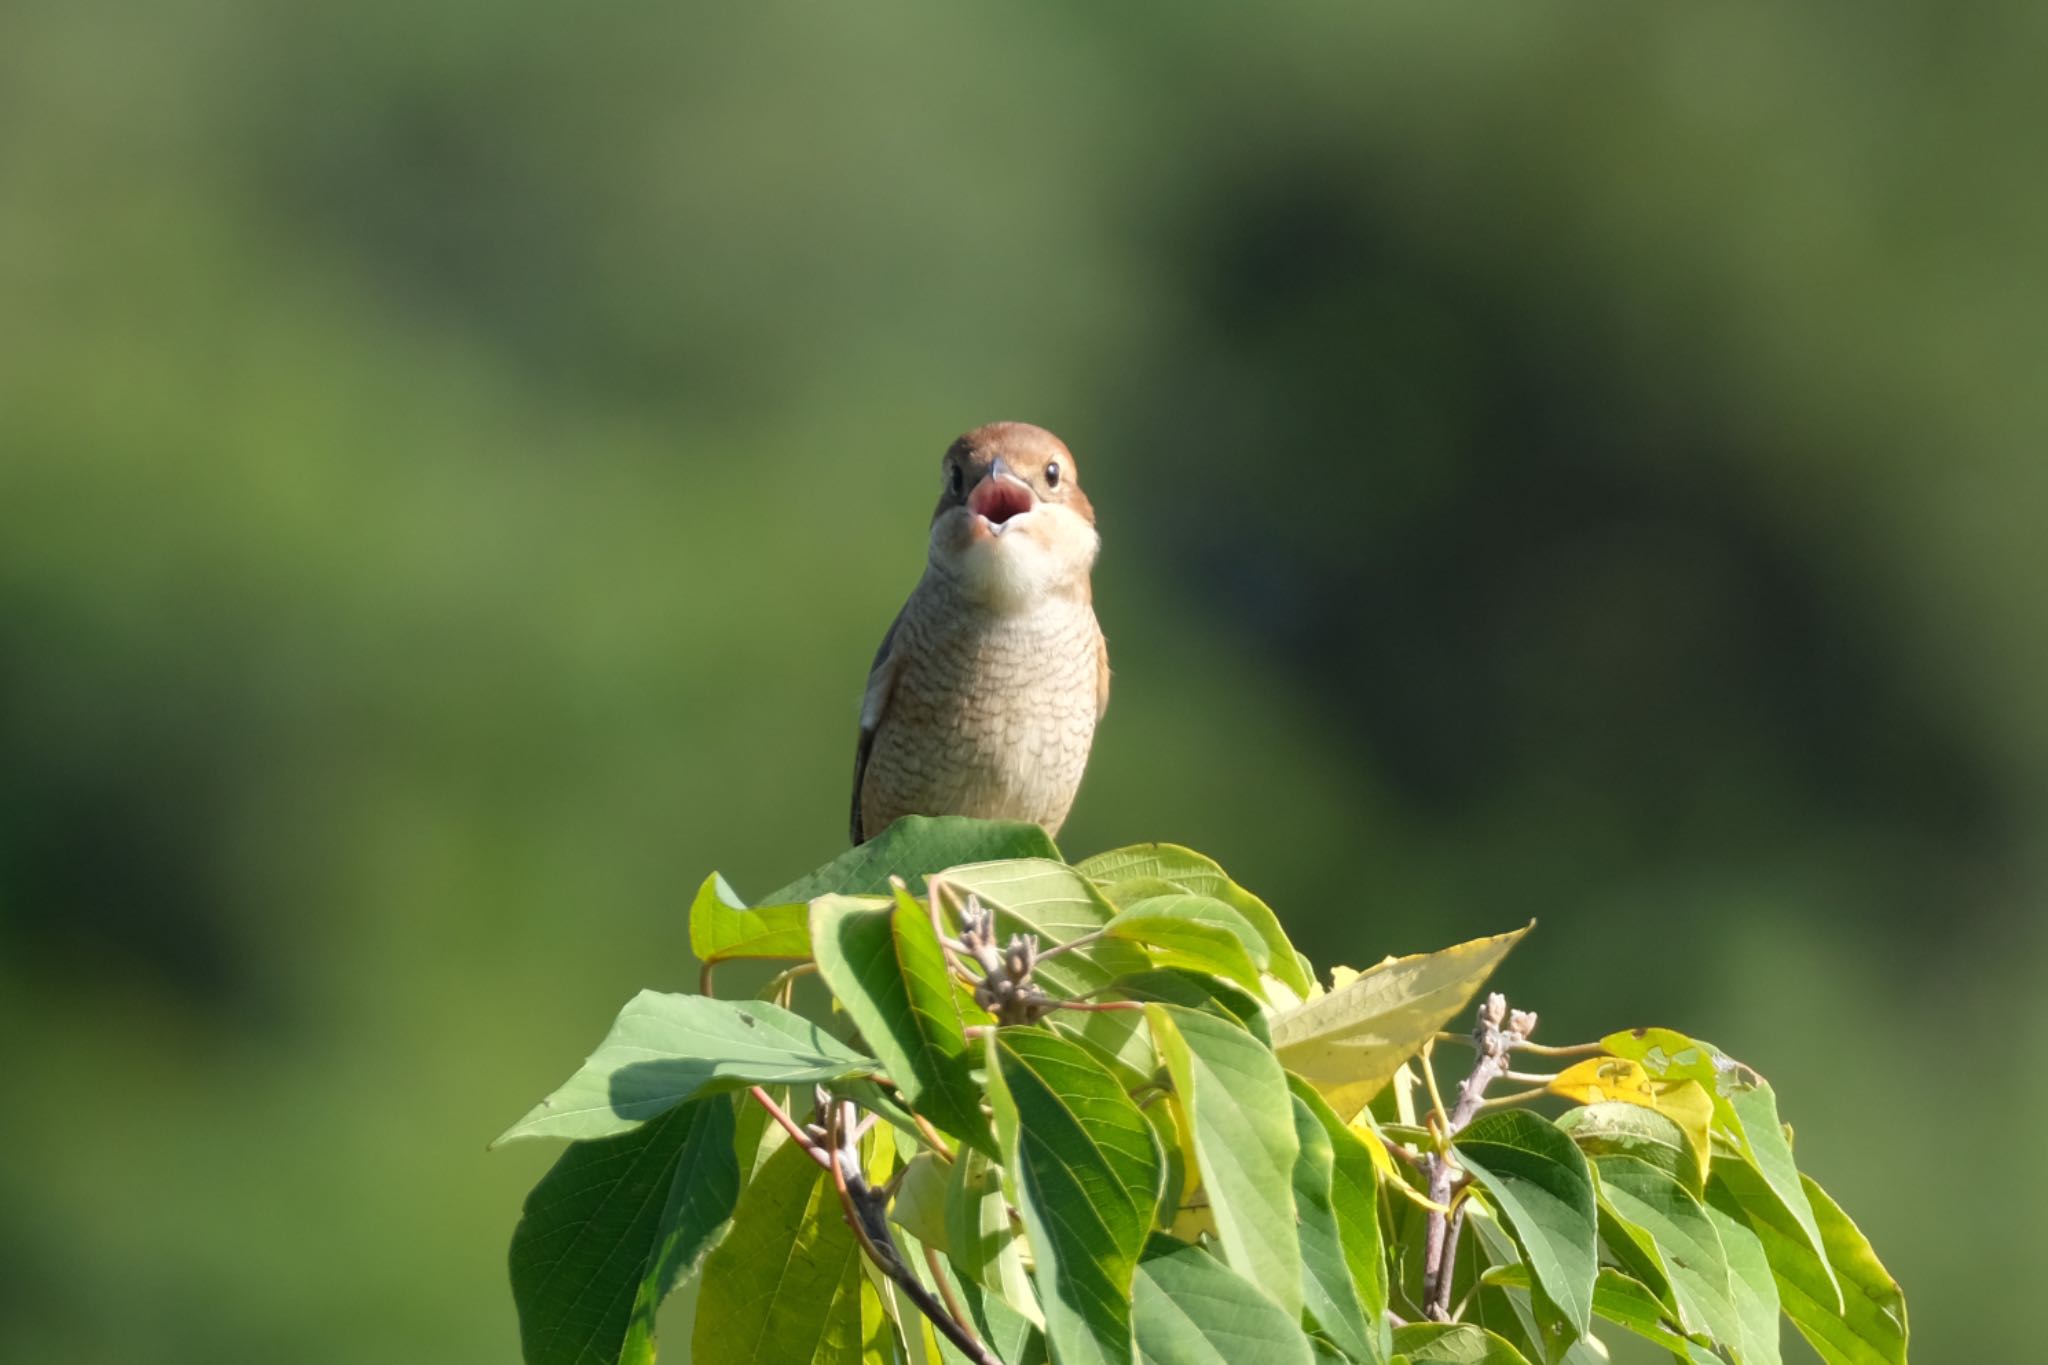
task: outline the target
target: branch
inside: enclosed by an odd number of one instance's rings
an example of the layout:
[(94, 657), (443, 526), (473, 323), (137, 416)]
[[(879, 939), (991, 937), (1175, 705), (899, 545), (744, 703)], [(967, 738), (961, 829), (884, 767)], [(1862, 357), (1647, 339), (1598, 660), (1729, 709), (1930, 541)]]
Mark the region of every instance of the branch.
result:
[(962, 1321), (923, 1287), (905, 1261), (889, 1229), (886, 1213), (889, 1191), (873, 1189), (866, 1181), (859, 1158), (858, 1141), (873, 1123), (873, 1115), (862, 1116), (854, 1103), (835, 1099), (821, 1088), (818, 1093), (826, 1122), (815, 1132), (795, 1122), (760, 1086), (754, 1086), (749, 1092), (809, 1155), (831, 1174), (844, 1216), (867, 1257), (939, 1331), (975, 1365), (1004, 1365)]
[[(1504, 995), (1493, 993), (1482, 1003), (1471, 1040), (1478, 1053), (1471, 1072), (1460, 1085), (1457, 1100), (1447, 1114), (1439, 1134), (1440, 1148), (1422, 1159), (1428, 1175), (1428, 1196), (1435, 1205), (1450, 1206), (1453, 1186), (1460, 1174), (1448, 1154), (1451, 1140), (1468, 1125), (1486, 1103), (1486, 1088), (1509, 1070), (1509, 1053), (1524, 1046), (1537, 1024), (1537, 1015), (1523, 1011), (1509, 1012)], [(1433, 1321), (1451, 1320), (1449, 1304), (1456, 1246), (1463, 1222), (1461, 1209), (1452, 1214), (1430, 1212), (1426, 1228), (1424, 1314)], [(1528, 1096), (1503, 1097), (1511, 1102)]]

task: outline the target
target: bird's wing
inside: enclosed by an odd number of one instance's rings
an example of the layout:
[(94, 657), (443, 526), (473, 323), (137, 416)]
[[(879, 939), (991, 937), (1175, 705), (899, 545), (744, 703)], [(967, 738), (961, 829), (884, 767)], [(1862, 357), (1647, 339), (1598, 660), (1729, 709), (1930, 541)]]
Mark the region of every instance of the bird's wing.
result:
[(1098, 680), (1097, 693), (1098, 711), (1097, 718), (1099, 722), (1105, 713), (1109, 702), (1111, 681), (1111, 673), (1106, 638), (1098, 629), (1097, 635), (1098, 653)]
[(865, 772), (873, 746), (876, 733), (887, 711), (902, 661), (893, 648), (904, 615), (900, 611), (880, 645), (873, 661), (862, 703), (851, 801), (850, 834), (854, 845), (864, 842), (862, 792)]

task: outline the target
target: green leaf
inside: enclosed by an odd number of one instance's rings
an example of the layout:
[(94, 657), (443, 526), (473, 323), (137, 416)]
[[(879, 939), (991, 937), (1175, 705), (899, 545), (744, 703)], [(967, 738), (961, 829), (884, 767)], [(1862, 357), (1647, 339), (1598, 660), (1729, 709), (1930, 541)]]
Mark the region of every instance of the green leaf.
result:
[(769, 896), (764, 904), (807, 903), (821, 894), (888, 894), (892, 875), (901, 877), (916, 890), (922, 878), (960, 864), (1018, 858), (1058, 858), (1057, 850), (1041, 826), (1029, 823), (973, 820), (968, 818), (905, 816), (879, 835)]
[[(1772, 1086), (1745, 1068), (1746, 1077), (1736, 1077), (1728, 1087), (1726, 1100), (1741, 1120), (1738, 1132), (1744, 1160), (1761, 1175), (1769, 1190), (1792, 1221), (1793, 1231), (1821, 1269), (1822, 1293), (1830, 1311), (1839, 1315), (1843, 1310), (1843, 1290), (1826, 1256), (1825, 1241), (1780, 1119)], [(1754, 1085), (1741, 1084), (1742, 1079), (1754, 1078)]]
[(1001, 1297), (970, 1282), (962, 1282), (952, 1279), (978, 1337), (996, 1353), (999, 1360), (1016, 1365), (1046, 1365), (1048, 1350), (1041, 1328)]
[[(1533, 1362), (1549, 1365), (1574, 1365), (1587, 1338), (1546, 1354), (1541, 1344), (1545, 1334), (1530, 1288), (1532, 1281), (1518, 1244), (1482, 1191), (1469, 1191), (1464, 1202), (1463, 1234), (1457, 1243), (1450, 1302), (1467, 1305), (1457, 1318), (1496, 1333)], [(1503, 1287), (1492, 1282), (1505, 1268), (1518, 1272), (1520, 1288)], [(1553, 1322), (1556, 1315), (1545, 1309)]]
[(889, 908), (871, 909), (841, 896), (823, 896), (812, 902), (810, 924), (813, 951), (822, 978), (913, 1110), (968, 1145), (993, 1154), (993, 1139), (981, 1109), (981, 1090), (971, 1076), (964, 1029), (944, 955), (925, 909), (903, 891)]
[(1046, 943), (1063, 943), (1101, 928), (1115, 915), (1115, 909), (1083, 875), (1065, 864), (1051, 858), (1022, 858), (955, 866), (944, 870), (944, 882), (964, 895), (974, 894), (987, 906), (1004, 911), (1019, 921), (1024, 929), (1038, 933)]
[(733, 1150), (734, 1111), (730, 1099), (712, 1098), (677, 1107), (636, 1130), (606, 1140), (572, 1143), (527, 1197), (510, 1249), (511, 1284), (520, 1324), (523, 1358), (531, 1365), (569, 1365), (650, 1357), (654, 1310), (725, 1223), (738, 1193), (738, 1172)]
[(594, 1138), (622, 1132), (689, 1099), (755, 1084), (826, 1082), (873, 1072), (877, 1065), (800, 1017), (765, 1001), (732, 1002), (699, 996), (643, 991), (624, 1007), (607, 1038), (564, 1085), (529, 1112), (495, 1142), (534, 1137)]
[(859, 1365), (864, 1349), (862, 1254), (851, 1227), (845, 1222), (832, 1179), (799, 1144), (789, 1143), (770, 1157), (740, 1198), (729, 1234), (705, 1262), (692, 1343), (693, 1365)]
[(1678, 1124), (1690, 1148), (1696, 1168), (1703, 1173), (1711, 1162), (1710, 1129), (1715, 1110), (1713, 1098), (1701, 1083), (1690, 1078), (1655, 1077), (1638, 1062), (1611, 1056), (1593, 1056), (1574, 1064), (1553, 1078), (1546, 1087), (1551, 1093), (1584, 1105), (1619, 1102), (1651, 1110)]
[(1313, 983), (1304, 961), (1292, 946), (1270, 906), (1235, 883), (1216, 862), (1180, 846), (1150, 842), (1095, 855), (1078, 865), (1079, 872), (1114, 892), (1120, 883), (1146, 881), (1145, 894), (1156, 893), (1156, 883), (1167, 883), (1180, 890), (1220, 900), (1240, 914), (1255, 929), (1268, 948), (1268, 970), (1298, 995), (1308, 995)]
[[(1056, 859), (1025, 858), (948, 868), (942, 880), (963, 899), (971, 893), (995, 913), (996, 928), (1001, 940), (1019, 932), (1037, 934), (1043, 948), (1063, 944), (1103, 929), (1116, 912), (1089, 880)], [(1148, 969), (1152, 962), (1140, 948), (1113, 940), (1045, 960), (1036, 975), (1056, 995), (1078, 995), (1099, 990), (1119, 975)]]
[(1379, 1226), (1377, 1162), (1363, 1140), (1334, 1113), (1309, 1083), (1290, 1075), (1288, 1088), (1298, 1103), (1306, 1105), (1330, 1144), (1332, 1157), (1331, 1200), (1345, 1263), (1367, 1323), (1368, 1349), (1357, 1358), (1365, 1362), (1384, 1360), (1389, 1352), (1386, 1315), (1389, 1299), (1388, 1270)]
[(703, 963), (752, 958), (804, 958), (810, 955), (807, 906), (801, 902), (768, 905), (754, 910), (747, 907), (722, 877), (714, 873), (699, 889), (689, 913), (689, 928), (692, 953)]
[(1173, 1004), (1214, 1014), (1242, 1026), (1269, 1047), (1272, 1039), (1265, 1013), (1256, 999), (1209, 974), (1170, 968), (1159, 968), (1120, 977), (1110, 986), (1110, 993), (1123, 999)]
[(889, 1207), (889, 1217), (923, 1244), (943, 1253), (948, 1252), (950, 1245), (947, 1211), (952, 1172), (958, 1161), (949, 1164), (931, 1150), (916, 1153), (905, 1165), (896, 1194)]
[[(1596, 1281), (1593, 1303), (1595, 1316), (1619, 1326), (1672, 1353), (1700, 1365), (1719, 1365), (1719, 1359), (1685, 1338), (1665, 1321), (1663, 1305), (1645, 1285), (1614, 1269), (1602, 1268)], [(1484, 1273), (1485, 1284), (1527, 1293), (1532, 1282), (1527, 1266), (1520, 1264), (1493, 1267)]]
[(1725, 1251), (1730, 1271), (1730, 1283), (1740, 1328), (1737, 1339), (1723, 1344), (1731, 1347), (1742, 1365), (1780, 1365), (1779, 1321), (1780, 1301), (1765, 1249), (1747, 1224), (1710, 1202), (1715, 1189), (1710, 1185), (1710, 1201), (1706, 1207)]
[(1649, 1028), (1614, 1034), (1602, 1039), (1602, 1046), (1616, 1055), (1641, 1062), (1653, 1075), (1698, 1079), (1714, 1098), (1716, 1123), (1736, 1141), (1745, 1160), (1755, 1167), (1793, 1222), (1800, 1238), (1824, 1269), (1830, 1291), (1827, 1300), (1839, 1313), (1842, 1293), (1831, 1269), (1826, 1267), (1821, 1235), (1778, 1115), (1774, 1091), (1758, 1073), (1707, 1043), (1667, 1029)]
[(1416, 1323), (1396, 1329), (1393, 1334), (1394, 1347), (1416, 1365), (1529, 1365), (1527, 1359), (1501, 1336), (1469, 1324), (1443, 1323)]
[(1829, 1306), (1829, 1277), (1760, 1175), (1746, 1164), (1723, 1162), (1709, 1196), (1722, 1212), (1745, 1223), (1759, 1240), (1775, 1280), (1784, 1312), (1829, 1365), (1905, 1365), (1909, 1336), (1908, 1314), (1901, 1288), (1877, 1258), (1868, 1240), (1832, 1199), (1808, 1178), (1803, 1189), (1815, 1214), (1828, 1261), (1842, 1289), (1844, 1308), (1839, 1314)]
[(1527, 932), (1526, 928), (1508, 934), (1472, 941), (1435, 953), (1389, 960), (1364, 972), (1340, 988), (1278, 1017), (1272, 1026), (1275, 1046), (1283, 1066), (1313, 1083), (1340, 1115), (1350, 1120), (1380, 1091), (1409, 1056), (1465, 1006), (1504, 956)]
[[(1042, 949), (1098, 932), (1117, 912), (1089, 880), (1065, 864), (1040, 857), (1020, 857), (1011, 861), (949, 868), (943, 882), (949, 887), (948, 906), (956, 910), (970, 893), (995, 914), (995, 933), (1004, 942), (1017, 933), (1036, 933)], [(1036, 976), (1057, 997), (1094, 994), (1117, 977), (1152, 966), (1142, 947), (1109, 938), (1040, 962)], [(1129, 1025), (1126, 1021), (1085, 1019), (1078, 1026), (1108, 1052), (1123, 1052)]]
[(1515, 1234), (1536, 1280), (1538, 1309), (1548, 1304), (1578, 1337), (1589, 1331), (1597, 1266), (1597, 1200), (1585, 1159), (1575, 1144), (1556, 1127), (1525, 1111), (1512, 1109), (1480, 1117), (1460, 1134), (1454, 1144), (1459, 1158), (1491, 1196)]
[(1292, 1098), (1299, 1153), (1294, 1169), (1293, 1190), (1304, 1275), (1304, 1304), (1309, 1326), (1324, 1333), (1350, 1357), (1360, 1361), (1383, 1359), (1375, 1324), (1370, 1323), (1347, 1256), (1346, 1242), (1334, 1203), (1335, 1156), (1330, 1138), (1310, 1103), (1297, 1093)]
[(1257, 993), (1261, 988), (1261, 970), (1267, 954), (1266, 946), (1243, 916), (1223, 902), (1207, 897), (1178, 893), (1142, 900), (1117, 913), (1103, 928), (1108, 936), (1153, 947), (1156, 960), (1165, 966), (1186, 968), (1223, 977)]
[(1681, 1327), (1689, 1334), (1704, 1334), (1729, 1343), (1739, 1339), (1740, 1330), (1725, 1253), (1715, 1227), (1700, 1202), (1673, 1177), (1633, 1157), (1613, 1154), (1595, 1162), (1601, 1200), (1642, 1249), (1653, 1255), (1673, 1294)]
[(1303, 1276), (1301, 1250), (1295, 1234), (1293, 1171), (1299, 1152), (1286, 1076), (1273, 1053), (1242, 1029), (1207, 1014), (1168, 1005), (1148, 1004), (1144, 1010), (1156, 1044), (1192, 1125), (1196, 1161), (1227, 1262), (1293, 1314), (1301, 1312)]
[(1145, 1365), (1313, 1365), (1316, 1358), (1309, 1340), (1290, 1315), (1250, 1283), (1202, 1249), (1163, 1235), (1154, 1235), (1147, 1246), (1135, 1278), (1132, 1307), (1138, 1358)]
[(989, 1034), (989, 1087), (1010, 1193), (1024, 1224), (1036, 1264), (1035, 1276), (1052, 1354), (1062, 1365), (1127, 1364), (1132, 1360), (1130, 1285), (1158, 1197), (1162, 1166), (1151, 1127), (1110, 1072), (1076, 1044), (1039, 1029), (1011, 1027)]
[(987, 1287), (992, 1295), (1005, 1301), (1042, 1329), (1045, 1324), (1023, 1260), (1023, 1239), (1011, 1217), (1002, 1168), (978, 1152), (962, 1151), (953, 1166), (946, 1199), (946, 1240), (951, 1262), (970, 1282)]
[[(923, 1245), (913, 1236), (898, 1234), (907, 1263), (920, 1282), (943, 1301), (957, 1301), (965, 1311), (966, 1324), (1000, 1361), (1021, 1365), (1046, 1365), (1047, 1353), (1041, 1330), (997, 1295), (984, 1291), (977, 1283), (961, 1276), (949, 1257), (940, 1257), (935, 1268), (923, 1259)], [(932, 1328), (913, 1307), (903, 1313), (927, 1345), (921, 1354), (913, 1344), (907, 1359), (915, 1365), (975, 1365), (972, 1361)]]
[(1649, 1108), (1625, 1102), (1602, 1102), (1569, 1109), (1556, 1120), (1556, 1126), (1569, 1135), (1590, 1158), (1619, 1154), (1640, 1160), (1673, 1177), (1696, 1195), (1704, 1194), (1704, 1178), (1689, 1138), (1672, 1119)]

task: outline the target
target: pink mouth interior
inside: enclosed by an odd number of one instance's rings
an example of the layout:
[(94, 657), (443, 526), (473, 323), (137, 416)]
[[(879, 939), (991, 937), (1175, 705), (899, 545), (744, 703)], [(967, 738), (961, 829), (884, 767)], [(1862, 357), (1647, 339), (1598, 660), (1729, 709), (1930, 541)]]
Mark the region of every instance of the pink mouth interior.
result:
[(985, 479), (975, 487), (968, 500), (969, 510), (985, 518), (993, 524), (1000, 525), (1033, 509), (1033, 499), (1027, 489), (1009, 480), (990, 477)]

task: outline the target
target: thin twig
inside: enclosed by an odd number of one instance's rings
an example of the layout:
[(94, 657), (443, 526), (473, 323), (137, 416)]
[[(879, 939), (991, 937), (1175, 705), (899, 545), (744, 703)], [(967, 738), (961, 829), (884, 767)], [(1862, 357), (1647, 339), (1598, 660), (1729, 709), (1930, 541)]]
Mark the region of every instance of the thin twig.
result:
[(1088, 946), (1105, 937), (1106, 931), (1098, 930), (1043, 949), (1038, 954), (1038, 960), (1042, 961), (1066, 952)]
[(1596, 1042), (1575, 1045), (1551, 1046), (1536, 1044), (1525, 1040), (1515, 1045), (1514, 1050), (1541, 1056), (1573, 1057), (1603, 1054), (1606, 1050), (1602, 1043)]
[(948, 1309), (965, 1333), (979, 1345), (979, 1338), (972, 1328), (970, 1315), (965, 1311), (953, 1289), (941, 1263), (939, 1256), (934, 1248), (927, 1246), (923, 1250), (927, 1267), (945, 1302)]
[(1549, 1093), (1545, 1087), (1536, 1088), (1488, 1098), (1481, 1101), (1478, 1108), (1488, 1110), (1514, 1106), (1529, 1100), (1541, 1097)]
[(921, 1135), (930, 1147), (949, 1162), (954, 1159), (954, 1151), (933, 1126), (923, 1115), (912, 1112), (911, 1116)]
[(706, 997), (714, 996), (714, 980), (716, 963), (712, 961), (706, 961), (700, 966), (699, 987), (699, 994)]
[(1507, 1070), (1502, 1073), (1503, 1079), (1541, 1086), (1547, 1086), (1561, 1079), (1562, 1073), (1534, 1073), (1515, 1070)]
[(966, 1326), (964, 1317), (932, 1297), (905, 1263), (889, 1231), (885, 1211), (890, 1189), (878, 1191), (868, 1186), (860, 1166), (857, 1142), (873, 1123), (874, 1115), (862, 1115), (851, 1101), (834, 1101), (820, 1089), (826, 1121), (816, 1136), (793, 1120), (759, 1085), (749, 1091), (808, 1154), (831, 1174), (844, 1216), (865, 1255), (939, 1331), (975, 1365), (1004, 1365)]
[(822, 1166), (829, 1166), (829, 1160), (819, 1148), (815, 1139), (792, 1119), (761, 1086), (753, 1086), (749, 1092), (807, 1153)]
[(1387, 1141), (1383, 1138), (1380, 1143), (1391, 1155), (1422, 1174), (1427, 1174), (1423, 1163), (1424, 1158), (1409, 1150), (1404, 1144)]

